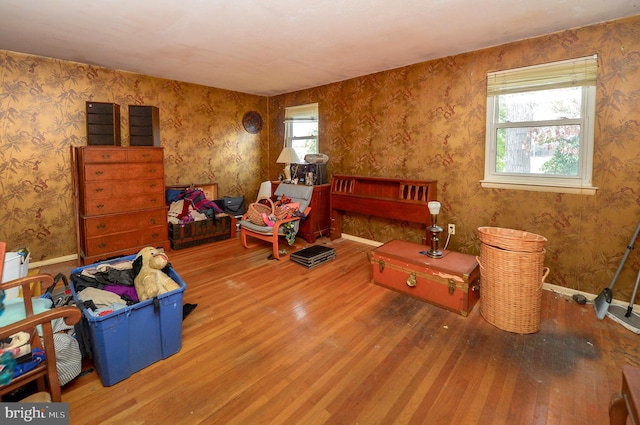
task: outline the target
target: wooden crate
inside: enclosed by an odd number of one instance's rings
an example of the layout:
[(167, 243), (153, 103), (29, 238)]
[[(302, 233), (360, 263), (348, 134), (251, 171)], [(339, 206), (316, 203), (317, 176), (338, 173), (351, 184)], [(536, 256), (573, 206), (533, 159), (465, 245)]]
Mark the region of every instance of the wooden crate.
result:
[(220, 214), (214, 219), (201, 220), (183, 224), (185, 225), (169, 223), (169, 237), (172, 249), (176, 250), (227, 239), (235, 237), (236, 233), (236, 218), (226, 214)]

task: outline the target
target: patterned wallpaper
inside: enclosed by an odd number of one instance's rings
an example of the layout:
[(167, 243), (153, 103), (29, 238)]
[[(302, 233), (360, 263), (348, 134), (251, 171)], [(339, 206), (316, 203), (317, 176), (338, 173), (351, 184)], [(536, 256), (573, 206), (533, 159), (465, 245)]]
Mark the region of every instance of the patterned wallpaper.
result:
[[(640, 120), (637, 116), (640, 99), (640, 16), (421, 63), (284, 95), (266, 98), (96, 67), (0, 50), (0, 211), (2, 222), (0, 236), (11, 250), (28, 245), (35, 261), (76, 254), (69, 148), (86, 144), (85, 100), (120, 103), (123, 146), (128, 144), (128, 104), (156, 105), (160, 110), (160, 134), (165, 153), (167, 185), (218, 181), (221, 195), (244, 195), (253, 199), (262, 180), (276, 178), (282, 167), (274, 161), (282, 147), (284, 107), (313, 102), (319, 102), (321, 151), (330, 155), (329, 174), (336, 173), (438, 180), (438, 197), (443, 205), (440, 224), (455, 223), (457, 228), (448, 248), (475, 255), (479, 254), (478, 227), (486, 225), (527, 230), (547, 237), (545, 264), (550, 267), (549, 283), (595, 293), (608, 285), (640, 218)], [(479, 180), (483, 178), (486, 97), (485, 76), (487, 72), (595, 54), (599, 54), (594, 169), (594, 185), (601, 189), (593, 196), (480, 188)], [(344, 232), (384, 243), (394, 238), (421, 242), (425, 232), (420, 226), (349, 214), (344, 221)], [(629, 299), (640, 261), (640, 250), (632, 251), (614, 292), (618, 299)], [(265, 120), (265, 129), (255, 136), (245, 132), (240, 124), (243, 114), (249, 110), (257, 110)]]
[(151, 105), (159, 107), (161, 144), (164, 148), (166, 185), (218, 182), (220, 195), (238, 195), (257, 192), (260, 182), (267, 178), (267, 158), (263, 155), (268, 145), (266, 130), (256, 135), (249, 134), (242, 128), (242, 117), (247, 111), (254, 110), (267, 118), (267, 98), (64, 61), (0, 50), (0, 216), (3, 224), (0, 228), (0, 240), (5, 240), (10, 251), (26, 245), (32, 252), (32, 262), (72, 255), (77, 252), (69, 147), (86, 145), (86, 101), (108, 102), (120, 104), (122, 145), (129, 145), (128, 105)]
[[(438, 223), (456, 224), (456, 235), (451, 238), (449, 248), (474, 255), (481, 251), (477, 227), (492, 226), (524, 230), (547, 237), (545, 263), (551, 270), (547, 282), (596, 294), (609, 284), (640, 219), (640, 23), (640, 16), (426, 62), (311, 89), (270, 98), (272, 141), (282, 141), (282, 130), (276, 125), (282, 121), (284, 107), (319, 101), (320, 123), (320, 150), (330, 156), (328, 173), (438, 180), (438, 199), (444, 204)], [(501, 70), (590, 55), (599, 54), (593, 182), (599, 189), (595, 196), (481, 188), (479, 181), (484, 177), (486, 89), (486, 72)], [(420, 243), (425, 234), (422, 227), (353, 215), (344, 216), (343, 227), (345, 233), (384, 242), (394, 239), (404, 239)], [(629, 301), (640, 262), (639, 248), (630, 255), (614, 290), (616, 298)], [(282, 145), (271, 145), (271, 155), (275, 154)]]

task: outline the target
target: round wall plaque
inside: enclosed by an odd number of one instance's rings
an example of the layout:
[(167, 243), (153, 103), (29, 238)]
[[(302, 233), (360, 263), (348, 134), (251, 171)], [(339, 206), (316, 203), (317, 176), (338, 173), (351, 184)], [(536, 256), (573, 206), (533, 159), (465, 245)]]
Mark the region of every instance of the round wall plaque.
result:
[(259, 133), (262, 129), (263, 125), (263, 121), (261, 116), (258, 112), (254, 111), (250, 111), (245, 113), (243, 117), (242, 122), (244, 129), (251, 134), (255, 134)]

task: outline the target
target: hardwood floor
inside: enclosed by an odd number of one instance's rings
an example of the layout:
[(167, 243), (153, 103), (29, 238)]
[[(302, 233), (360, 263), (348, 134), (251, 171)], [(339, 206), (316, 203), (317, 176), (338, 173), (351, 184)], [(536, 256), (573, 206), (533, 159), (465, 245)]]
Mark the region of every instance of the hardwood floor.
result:
[[(620, 389), (622, 364), (640, 365), (638, 336), (607, 318), (598, 322), (591, 304), (582, 306), (561, 295), (544, 291), (540, 333), (522, 336), (497, 329), (481, 317), (478, 304), (467, 318), (371, 284), (367, 254), (373, 247), (352, 241), (323, 238), (316, 242), (337, 248), (337, 258), (310, 270), (287, 260), (267, 260), (270, 250), (267, 244), (244, 250), (237, 239), (169, 252), (171, 264), (187, 284), (183, 302), (199, 305), (183, 322), (182, 350), (110, 387), (103, 387), (95, 371), (80, 377), (63, 388), (63, 401), (70, 403), (71, 424), (509, 424), (608, 424), (608, 405), (612, 394)], [(300, 238), (293, 250), (307, 246)]]

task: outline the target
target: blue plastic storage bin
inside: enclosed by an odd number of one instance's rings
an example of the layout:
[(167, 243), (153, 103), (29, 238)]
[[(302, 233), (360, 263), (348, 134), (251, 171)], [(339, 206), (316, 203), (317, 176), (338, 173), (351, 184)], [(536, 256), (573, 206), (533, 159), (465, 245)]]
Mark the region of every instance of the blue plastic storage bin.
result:
[[(179, 284), (180, 288), (158, 296), (157, 312), (152, 298), (103, 316), (95, 317), (83, 309), (83, 315), (87, 325), (94, 365), (104, 386), (111, 386), (159, 360), (164, 359), (178, 352), (182, 345), (183, 299), (186, 284), (174, 270), (170, 267), (168, 275)], [(135, 254), (74, 269), (71, 273), (71, 286), (73, 297), (80, 306), (72, 276), (88, 268), (95, 268), (98, 264), (111, 263), (135, 259)]]

